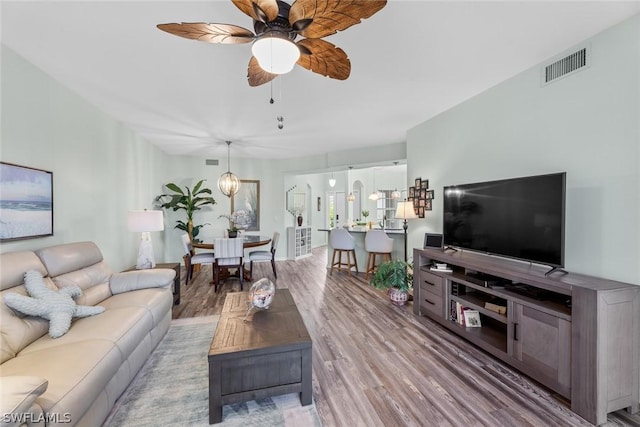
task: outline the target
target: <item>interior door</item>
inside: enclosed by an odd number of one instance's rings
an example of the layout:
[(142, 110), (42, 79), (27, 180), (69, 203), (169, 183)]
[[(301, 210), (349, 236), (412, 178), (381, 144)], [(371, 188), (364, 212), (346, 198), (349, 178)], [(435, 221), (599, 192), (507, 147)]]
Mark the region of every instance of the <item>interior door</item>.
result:
[(340, 227), (344, 225), (347, 219), (346, 204), (346, 197), (345, 192), (335, 192), (335, 211), (336, 215), (335, 226)]

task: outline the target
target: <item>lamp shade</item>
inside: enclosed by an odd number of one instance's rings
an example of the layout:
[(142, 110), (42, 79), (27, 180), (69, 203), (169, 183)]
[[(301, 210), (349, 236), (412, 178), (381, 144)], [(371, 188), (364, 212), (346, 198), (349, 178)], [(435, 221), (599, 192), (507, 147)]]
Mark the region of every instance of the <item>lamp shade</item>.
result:
[(252, 54), (257, 60), (259, 65), (265, 71), (274, 74), (282, 74), (290, 72), (293, 68), (300, 56), (300, 50), (293, 42), (288, 39), (270, 34), (266, 34), (254, 42), (252, 46)]
[(416, 219), (417, 217), (414, 210), (413, 202), (407, 201), (402, 201), (397, 203), (397, 206), (395, 214), (395, 218), (400, 219)]
[(164, 230), (163, 210), (135, 210), (133, 211), (129, 211), (128, 216), (128, 227), (130, 231), (137, 232), (143, 232), (160, 231)]
[(334, 179), (333, 177), (329, 179), (329, 183), (330, 187), (334, 187), (336, 184), (336, 179)]

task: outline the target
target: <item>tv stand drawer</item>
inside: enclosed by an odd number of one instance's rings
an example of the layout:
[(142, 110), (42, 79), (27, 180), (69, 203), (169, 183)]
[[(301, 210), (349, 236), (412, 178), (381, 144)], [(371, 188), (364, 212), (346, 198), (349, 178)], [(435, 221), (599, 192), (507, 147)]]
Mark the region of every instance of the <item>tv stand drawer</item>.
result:
[(421, 291), (430, 292), (436, 295), (441, 296), (443, 295), (444, 283), (444, 279), (439, 276), (423, 270), (420, 273), (420, 283)]

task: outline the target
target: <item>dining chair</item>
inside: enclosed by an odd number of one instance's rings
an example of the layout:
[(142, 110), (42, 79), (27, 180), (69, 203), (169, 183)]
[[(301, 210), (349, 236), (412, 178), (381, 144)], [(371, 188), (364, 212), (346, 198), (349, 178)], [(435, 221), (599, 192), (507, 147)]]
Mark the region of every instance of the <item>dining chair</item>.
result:
[(377, 229), (371, 229), (366, 232), (364, 243), (365, 243), (365, 250), (368, 252), (365, 279), (368, 280), (369, 274), (374, 274), (377, 266), (376, 263), (377, 257), (380, 256), (383, 261), (392, 259), (391, 255), (393, 248), (393, 240), (383, 230)]
[(275, 256), (280, 233), (278, 232), (274, 232), (271, 242), (270, 250), (258, 250), (249, 252), (248, 259), (249, 257), (250, 271), (250, 276), (253, 281), (253, 262), (265, 262), (270, 261), (275, 279), (277, 279), (277, 274), (275, 262)]
[(214, 291), (218, 292), (220, 273), (233, 268), (237, 268), (240, 281), (240, 288), (242, 291), (244, 276), (243, 266), (244, 248), (243, 246), (244, 242), (243, 238), (216, 238), (214, 241), (215, 260), (214, 269)]
[(193, 275), (193, 265), (211, 264), (213, 265), (215, 261), (214, 252), (200, 253), (195, 253), (190, 239), (188, 234), (184, 233), (181, 237), (182, 242), (185, 255), (184, 254), (184, 258), (186, 265), (186, 273), (185, 286), (188, 285), (189, 280)]
[[(331, 229), (329, 240), (333, 250), (330, 272), (330, 275), (332, 275), (334, 267), (337, 267), (338, 271), (342, 271), (342, 267), (346, 267), (348, 273), (351, 274), (351, 270), (354, 266), (357, 273), (358, 271), (357, 261), (355, 251), (355, 239), (345, 228), (337, 228), (332, 230)], [(346, 253), (347, 261), (343, 263), (342, 258), (343, 253)], [(336, 261), (336, 255), (338, 255), (338, 260)], [(351, 255), (353, 255), (353, 262), (351, 259)]]

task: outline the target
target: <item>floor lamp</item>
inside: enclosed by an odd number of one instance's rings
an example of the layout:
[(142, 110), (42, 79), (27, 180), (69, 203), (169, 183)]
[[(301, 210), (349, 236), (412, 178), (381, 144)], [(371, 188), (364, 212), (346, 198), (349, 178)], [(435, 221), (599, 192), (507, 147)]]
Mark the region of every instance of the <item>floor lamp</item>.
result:
[(136, 269), (145, 269), (154, 268), (156, 264), (155, 261), (150, 232), (155, 231), (160, 231), (164, 230), (163, 210), (148, 210), (144, 210), (130, 211), (128, 215), (128, 226), (130, 231), (141, 233), (139, 251), (137, 260)]
[(395, 219), (403, 219), (404, 239), (404, 261), (407, 262), (408, 261), (407, 252), (407, 239), (408, 219), (416, 219), (417, 217), (414, 210), (413, 202), (409, 201), (398, 201), (395, 215)]

